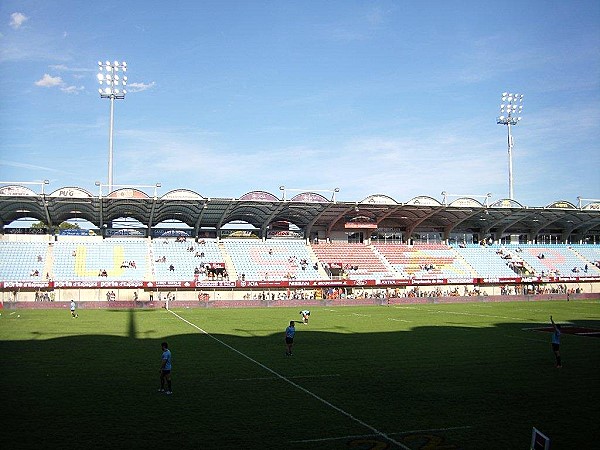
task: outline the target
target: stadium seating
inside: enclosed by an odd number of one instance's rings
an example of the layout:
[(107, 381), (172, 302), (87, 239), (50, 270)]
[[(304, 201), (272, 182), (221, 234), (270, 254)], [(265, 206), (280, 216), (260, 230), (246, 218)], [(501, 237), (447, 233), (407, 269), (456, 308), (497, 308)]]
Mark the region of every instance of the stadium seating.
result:
[(398, 272), (412, 278), (421, 279), (439, 278), (452, 279), (465, 279), (472, 278), (476, 275), (473, 270), (460, 256), (456, 254), (452, 248), (442, 244), (419, 244), (412, 246), (397, 244), (374, 244), (374, 246), (392, 265)]
[(205, 270), (205, 266), (218, 265), (225, 266), (224, 258), (215, 239), (204, 239), (198, 242), (191, 240), (178, 240), (174, 238), (160, 238), (152, 241), (150, 257), (152, 269), (152, 279), (160, 281), (168, 281), (193, 280), (202, 281), (208, 279), (212, 272)]
[(227, 239), (223, 241), (224, 247), (231, 259), (238, 277), (246, 281), (269, 280), (311, 280), (323, 278), (318, 266), (314, 267), (317, 259), (303, 240), (280, 240), (272, 239), (267, 241), (248, 239)]
[(563, 244), (549, 246), (529, 245), (520, 246), (522, 250), (520, 254), (525, 262), (533, 268), (536, 276), (547, 276), (551, 275), (568, 276), (579, 276), (584, 275), (585, 265), (588, 264), (588, 275), (600, 275), (596, 267), (593, 267), (593, 262), (586, 258), (571, 247)]
[[(148, 264), (148, 244), (146, 239), (128, 239), (116, 238), (104, 239), (91, 238), (76, 240), (59, 240), (53, 244), (53, 264), (52, 277), (56, 280), (104, 280), (108, 279), (120, 281), (133, 280), (141, 281), (146, 279)], [(107, 275), (102, 275), (104, 270)]]
[(330, 276), (354, 279), (373, 279), (396, 278), (466, 280), (477, 277), (490, 278), (512, 278), (519, 275), (568, 277), (575, 276), (600, 277), (600, 246), (594, 245), (469, 245), (452, 248), (443, 244), (384, 244), (376, 243), (372, 245), (338, 242), (307, 245), (304, 240), (280, 239), (226, 239), (221, 241), (214, 239), (180, 241), (174, 238), (160, 238), (152, 240), (140, 238), (59, 237), (56, 241), (13, 241), (0, 239), (0, 281), (45, 281), (49, 278), (59, 281), (79, 280), (94, 281), (173, 281), (221, 279), (253, 281), (322, 280)]
[(16, 242), (0, 241), (0, 281), (45, 281), (49, 270), (45, 270), (47, 261), (47, 252), (49, 246), (47, 242)]
[[(600, 276), (600, 246), (584, 245), (572, 245), (571, 248), (572, 250), (585, 260), (583, 268), (583, 272), (585, 275)], [(585, 266), (587, 263), (588, 269), (585, 273)]]
[(325, 267), (335, 265), (341, 265), (346, 275), (350, 279), (373, 279), (399, 277), (400, 275), (376, 253), (373, 247), (357, 243), (332, 242), (326, 243), (312, 244), (312, 248), (320, 262)]
[(473, 269), (476, 273), (478, 277), (487, 278), (509, 278), (517, 276), (517, 273), (512, 269), (509, 266), (513, 259), (503, 259), (502, 255), (498, 253), (499, 247), (484, 247), (478, 245), (474, 246), (468, 246), (465, 248), (455, 248), (455, 250)]

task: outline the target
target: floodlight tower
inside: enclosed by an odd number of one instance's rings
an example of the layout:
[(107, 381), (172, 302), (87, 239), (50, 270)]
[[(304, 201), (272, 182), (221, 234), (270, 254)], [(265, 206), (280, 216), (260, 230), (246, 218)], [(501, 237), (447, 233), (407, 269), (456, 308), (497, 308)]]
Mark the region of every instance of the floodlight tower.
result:
[(514, 145), (513, 138), (511, 132), (511, 125), (517, 125), (522, 118), (521, 116), (522, 110), (523, 94), (503, 92), (502, 95), (502, 102), (500, 109), (501, 114), (497, 119), (497, 124), (507, 125), (508, 134), (508, 146), (509, 168), (509, 199), (513, 200), (513, 181), (512, 158), (512, 149)]
[(127, 72), (127, 64), (125, 61), (121, 62), (117, 61), (111, 62), (107, 60), (106, 62), (98, 61), (98, 68), (99, 72), (97, 76), (100, 85), (106, 84), (106, 87), (98, 90), (101, 98), (106, 98), (110, 99), (110, 114), (109, 137), (108, 179), (108, 188), (110, 193), (112, 191), (113, 179), (113, 138), (114, 116), (114, 99), (124, 99), (127, 92), (125, 89), (119, 89), (119, 85), (125, 87), (127, 83), (127, 76), (119, 77), (118, 71)]

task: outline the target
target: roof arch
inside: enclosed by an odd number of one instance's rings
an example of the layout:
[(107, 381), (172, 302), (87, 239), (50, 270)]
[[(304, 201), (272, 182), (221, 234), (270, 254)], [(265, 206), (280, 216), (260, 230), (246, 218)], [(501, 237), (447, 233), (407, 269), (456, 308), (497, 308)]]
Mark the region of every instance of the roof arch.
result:
[(138, 189), (134, 188), (123, 188), (110, 192), (107, 196), (108, 198), (129, 199), (146, 199), (150, 198), (146, 193)]
[(520, 203), (512, 199), (500, 199), (490, 205), (490, 207), (495, 208), (524, 208), (524, 206)]
[(428, 196), (417, 196), (410, 200), (406, 203), (407, 205), (422, 206), (443, 206), (439, 201), (432, 197)]
[(94, 196), (90, 192), (84, 189), (76, 187), (65, 187), (57, 189), (48, 195), (49, 197), (58, 198), (78, 198), (76, 199), (85, 198), (91, 198)]
[(241, 201), (267, 201), (276, 202), (280, 200), (274, 195), (266, 191), (252, 191), (245, 194), (238, 199)]
[(290, 199), (290, 202), (319, 203), (330, 203), (330, 201), (322, 195), (314, 192), (305, 192), (296, 195)]
[(18, 185), (8, 185), (0, 187), (0, 196), (36, 196), (39, 195), (32, 190), (26, 187)]
[(572, 203), (564, 200), (560, 200), (552, 203), (546, 206), (545, 208), (550, 209), (550, 208), (559, 209), (578, 209)]
[(396, 200), (389, 196), (382, 194), (374, 194), (367, 197), (358, 203), (361, 204), (370, 204), (391, 205), (397, 205), (399, 204)]
[(482, 203), (472, 198), (468, 197), (461, 197), (451, 202), (448, 206), (453, 207), (480, 207), (484, 206)]
[(583, 210), (600, 210), (600, 202), (592, 202), (594, 203), (590, 203), (582, 207)]
[(194, 191), (187, 189), (177, 189), (169, 191), (159, 198), (162, 200), (187, 200), (185, 201), (194, 200), (205, 200), (205, 197)]

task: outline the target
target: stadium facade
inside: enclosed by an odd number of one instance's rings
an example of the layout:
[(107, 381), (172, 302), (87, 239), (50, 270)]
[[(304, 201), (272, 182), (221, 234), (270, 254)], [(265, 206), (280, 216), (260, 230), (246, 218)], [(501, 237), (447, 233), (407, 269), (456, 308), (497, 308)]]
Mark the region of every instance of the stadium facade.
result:
[[(49, 193), (37, 193), (24, 185), (0, 186), (0, 232), (4, 243), (17, 243), (24, 249), (41, 243), (49, 248), (38, 252), (39, 267), (37, 276), (6, 271), (11, 255), (5, 252), (0, 273), (0, 287), (4, 300), (11, 295), (30, 300), (40, 290), (56, 291), (60, 297), (90, 298), (88, 289), (96, 289), (93, 299), (100, 300), (114, 288), (124, 291), (117, 296), (130, 300), (149, 293), (177, 289), (179, 299), (226, 299), (266, 297), (265, 288), (272, 299), (296, 295), (289, 291), (312, 290), (311, 297), (327, 295), (333, 288), (340, 295), (376, 296), (405, 295), (409, 291), (420, 295), (418, 286), (436, 287), (436, 293), (474, 292), (494, 295), (513, 285), (513, 293), (570, 291), (597, 293), (600, 270), (596, 265), (596, 253), (600, 247), (600, 202), (574, 204), (560, 200), (543, 207), (527, 207), (514, 200), (502, 199), (489, 204), (469, 197), (458, 198), (449, 203), (427, 196), (418, 196), (406, 202), (399, 202), (387, 195), (375, 194), (356, 202), (339, 202), (315, 192), (303, 192), (289, 199), (280, 199), (270, 192), (253, 191), (236, 198), (211, 198), (186, 189), (173, 190), (161, 196), (148, 194), (135, 187), (118, 189), (105, 195), (95, 195), (80, 187), (65, 187)], [(166, 242), (191, 242), (169, 257), (180, 266), (186, 264), (185, 249), (198, 253), (201, 245), (217, 245), (215, 256), (209, 261), (196, 260), (202, 273), (162, 273), (155, 254), (159, 240)], [(65, 271), (55, 265), (68, 242), (91, 254), (91, 247), (105, 248), (114, 260), (102, 278), (92, 260), (79, 257)], [(515, 259), (501, 262), (510, 266), (512, 272), (475, 269), (479, 256), (461, 255), (459, 249), (478, 248), (496, 251), (496, 259)], [(292, 252), (291, 248), (268, 245), (275, 242), (302, 243), (306, 249), (289, 259), (302, 261), (304, 265), (289, 265), (282, 258), (278, 264), (286, 267), (287, 273), (273, 269), (272, 253)], [(145, 271), (132, 274), (119, 269), (116, 257), (125, 260), (136, 245), (147, 254), (135, 254)], [(242, 268), (243, 253), (223, 242), (261, 241), (262, 247), (238, 244), (251, 254), (256, 266), (265, 263), (266, 271), (255, 267)], [(94, 225), (88, 230), (59, 230), (58, 225), (69, 220), (84, 220)], [(25, 218), (41, 221), (46, 227), (34, 229), (10, 226)], [(377, 268), (352, 262), (366, 257), (362, 249), (384, 265)], [(535, 252), (547, 253), (546, 261), (528, 260)], [(124, 241), (123, 246), (107, 245), (114, 238)], [(321, 252), (326, 246), (333, 246), (333, 254)], [(359, 248), (359, 254), (352, 256), (345, 253)]]

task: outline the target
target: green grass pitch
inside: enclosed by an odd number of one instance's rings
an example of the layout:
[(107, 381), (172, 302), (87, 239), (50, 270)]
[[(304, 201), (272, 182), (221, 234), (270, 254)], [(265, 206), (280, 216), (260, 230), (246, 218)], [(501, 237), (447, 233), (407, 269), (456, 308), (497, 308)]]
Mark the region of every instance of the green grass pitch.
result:
[[(2, 447), (7, 448), (43, 448), (304, 449), (527, 449), (533, 425), (552, 439), (552, 450), (593, 448), (599, 441), (600, 342), (598, 338), (564, 333), (561, 346), (563, 369), (555, 369), (549, 333), (527, 329), (548, 326), (551, 313), (558, 323), (600, 329), (600, 301), (553, 302), (312, 308), (309, 326), (298, 323), (293, 357), (286, 357), (283, 334), (289, 320), (300, 320), (299, 308), (131, 310), (80, 310), (76, 320), (65, 310), (0, 310), (0, 352), (2, 359)], [(173, 396), (157, 393), (162, 340), (168, 341), (173, 354)]]

